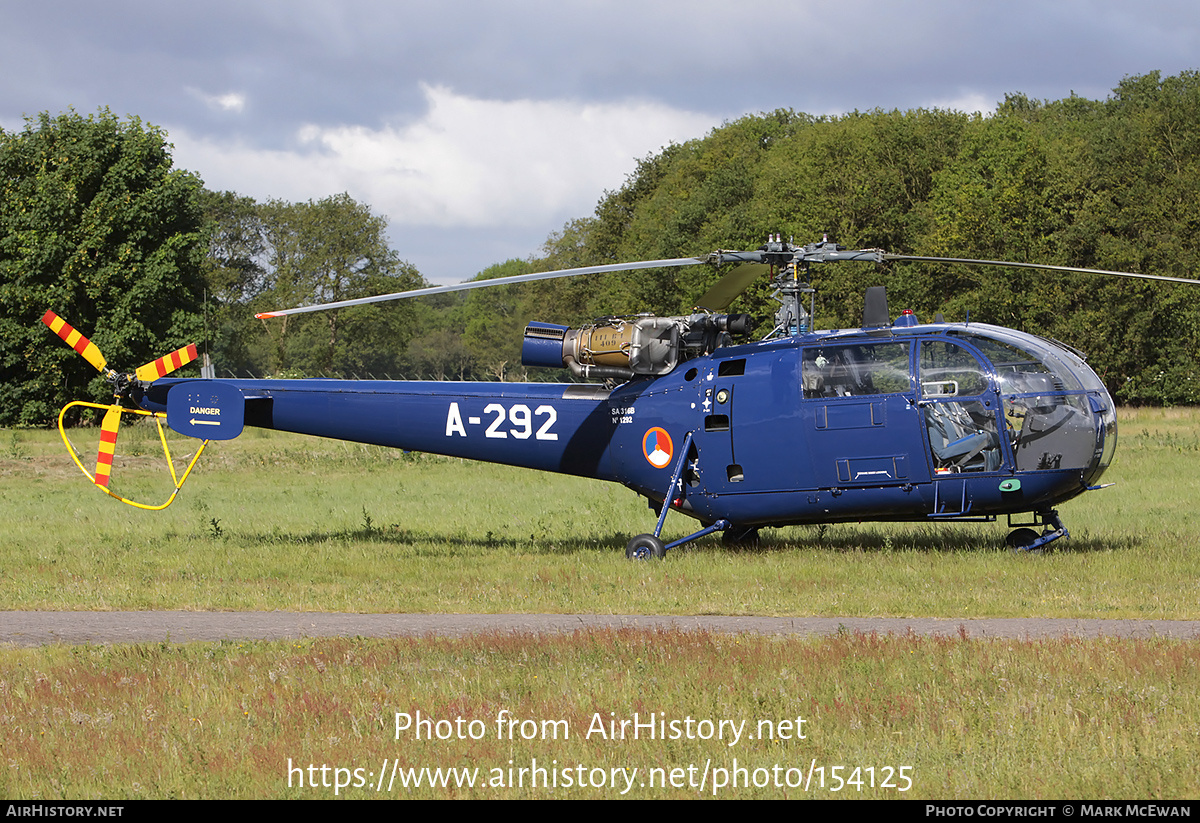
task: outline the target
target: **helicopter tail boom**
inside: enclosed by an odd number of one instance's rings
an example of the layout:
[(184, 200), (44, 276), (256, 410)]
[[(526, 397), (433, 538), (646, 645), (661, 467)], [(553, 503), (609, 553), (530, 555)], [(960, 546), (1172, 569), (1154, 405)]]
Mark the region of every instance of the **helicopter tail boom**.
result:
[(230, 430), (239, 433), (244, 425), (403, 449), (605, 479), (615, 479), (609, 465), (608, 445), (613, 431), (607, 389), (593, 385), (395, 381), (305, 380), (194, 380), (160, 381), (147, 391), (140, 404), (149, 411), (166, 410), (168, 425), (179, 433), (211, 439), (218, 426), (197, 427), (197, 422), (236, 422)]

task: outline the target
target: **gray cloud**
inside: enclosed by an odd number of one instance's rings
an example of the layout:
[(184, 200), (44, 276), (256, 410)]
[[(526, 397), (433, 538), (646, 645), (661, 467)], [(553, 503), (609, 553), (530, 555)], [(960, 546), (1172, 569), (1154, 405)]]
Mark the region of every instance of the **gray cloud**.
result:
[[(806, 0), (575, 2), (451, 0), (424, 5), (377, 0), (213, 0), (199, 5), (144, 0), (7, 0), (0, 7), (0, 120), (9, 129), (42, 110), (89, 113), (103, 106), (166, 127), (177, 145), (176, 162), (200, 173), (212, 185), (263, 198), (310, 199), (346, 190), (388, 216), (400, 251), (434, 279), (460, 278), (508, 256), (528, 254), (566, 219), (588, 213), (604, 190), (619, 186), (639, 157), (743, 114), (784, 107), (819, 114), (876, 108), (953, 107), (988, 110), (1011, 91), (1054, 100), (1072, 93), (1102, 99), (1125, 75), (1190, 70), (1200, 49), (1200, 11), (1180, 0), (1013, 2)], [(475, 241), (450, 243), (467, 230)]]

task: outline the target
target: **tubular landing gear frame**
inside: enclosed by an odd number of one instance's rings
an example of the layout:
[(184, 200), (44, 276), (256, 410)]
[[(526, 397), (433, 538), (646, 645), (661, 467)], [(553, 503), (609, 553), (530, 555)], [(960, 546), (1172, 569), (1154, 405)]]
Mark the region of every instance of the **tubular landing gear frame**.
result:
[(642, 534), (635, 537), (627, 544), (626, 557), (632, 560), (643, 560), (663, 558), (668, 551), (717, 531), (723, 531), (731, 526), (730, 520), (720, 519), (694, 533), (665, 545), (660, 536), (668, 512), (672, 506), (681, 506), (685, 499), (686, 492), (682, 479), (684, 469), (688, 461), (694, 433), (689, 431), (684, 440), (668, 487), (666, 491), (653, 534)]

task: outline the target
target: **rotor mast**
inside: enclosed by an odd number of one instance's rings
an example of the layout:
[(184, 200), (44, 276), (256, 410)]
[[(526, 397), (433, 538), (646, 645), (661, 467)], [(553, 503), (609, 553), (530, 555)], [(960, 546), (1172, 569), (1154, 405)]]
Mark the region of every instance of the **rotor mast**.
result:
[[(815, 289), (811, 286), (809, 272), (811, 264), (836, 261), (883, 262), (887, 256), (882, 250), (874, 249), (850, 250), (830, 241), (826, 234), (820, 242), (799, 246), (783, 240), (779, 232), (769, 236), (767, 243), (754, 252), (718, 252), (713, 255), (714, 263), (734, 262), (765, 265), (771, 271), (772, 298), (780, 304), (775, 313), (775, 324), (768, 338), (804, 335), (812, 330), (815, 307)], [(809, 295), (809, 308), (804, 308), (802, 295)]]

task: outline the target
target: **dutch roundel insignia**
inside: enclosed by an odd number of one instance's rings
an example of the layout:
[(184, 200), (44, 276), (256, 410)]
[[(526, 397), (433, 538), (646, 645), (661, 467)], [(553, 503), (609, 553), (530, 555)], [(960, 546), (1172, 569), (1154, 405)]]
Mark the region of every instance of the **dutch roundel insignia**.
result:
[(643, 438), (643, 453), (648, 462), (656, 468), (662, 469), (670, 464), (673, 452), (673, 447), (670, 435), (663, 428), (655, 427), (648, 430)]

